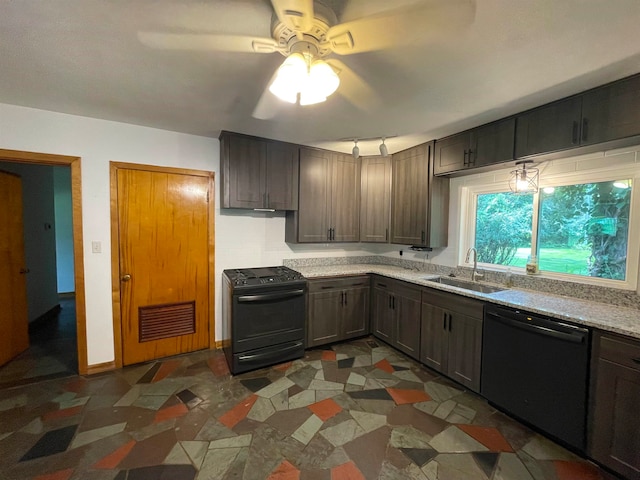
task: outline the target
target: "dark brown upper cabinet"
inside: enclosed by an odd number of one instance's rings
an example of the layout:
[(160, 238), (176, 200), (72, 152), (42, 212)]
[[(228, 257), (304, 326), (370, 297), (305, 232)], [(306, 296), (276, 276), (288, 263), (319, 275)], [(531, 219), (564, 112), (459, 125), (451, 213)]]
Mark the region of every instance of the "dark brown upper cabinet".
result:
[(514, 159), (515, 118), (507, 118), (436, 141), (434, 160), (434, 175), (450, 174), (472, 168), (476, 168), (497, 163), (507, 162)]
[(291, 144), (222, 131), (221, 138), (222, 208), (293, 210), (298, 209), (298, 145)]
[(391, 156), (383, 157), (362, 157), (361, 162), (360, 234), (360, 242), (385, 243), (389, 242), (390, 227), (391, 191)]
[(297, 212), (286, 212), (285, 241), (292, 243), (358, 242), (359, 235), (360, 162), (350, 155), (322, 150), (300, 147), (299, 203)]
[(517, 117), (515, 157), (519, 158), (619, 140), (640, 135), (640, 76), (634, 76), (588, 91), (584, 93), (525, 112)]
[(434, 147), (434, 141), (396, 153), (392, 157), (392, 193), (391, 226), (391, 243), (432, 247), (443, 247), (447, 245), (448, 221), (449, 178), (433, 177), (430, 160)]

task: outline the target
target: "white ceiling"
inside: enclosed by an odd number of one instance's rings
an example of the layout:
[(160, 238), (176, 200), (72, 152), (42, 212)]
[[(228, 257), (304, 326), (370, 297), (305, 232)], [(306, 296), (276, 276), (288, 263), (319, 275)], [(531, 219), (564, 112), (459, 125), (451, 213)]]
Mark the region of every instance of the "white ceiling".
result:
[[(228, 33), (269, 37), (272, 8), (269, 0), (0, 0), (0, 102), (207, 136), (217, 137), (221, 129), (350, 152), (353, 143), (338, 140), (357, 137), (398, 136), (387, 141), (390, 153), (509, 115), (640, 71), (640, 0), (476, 0), (475, 21), (469, 26), (433, 36), (426, 29), (419, 42), (407, 47), (339, 57), (376, 92), (380, 103), (358, 108), (336, 93), (325, 103), (307, 107), (289, 106), (271, 120), (258, 120), (250, 116), (268, 81), (284, 58), (279, 54), (230, 53), (152, 49), (139, 43), (137, 32)], [(342, 22), (368, 15), (398, 3), (381, 0), (327, 0)], [(376, 154), (379, 140), (360, 142), (361, 154)], [(402, 0), (438, 3), (453, 0)]]

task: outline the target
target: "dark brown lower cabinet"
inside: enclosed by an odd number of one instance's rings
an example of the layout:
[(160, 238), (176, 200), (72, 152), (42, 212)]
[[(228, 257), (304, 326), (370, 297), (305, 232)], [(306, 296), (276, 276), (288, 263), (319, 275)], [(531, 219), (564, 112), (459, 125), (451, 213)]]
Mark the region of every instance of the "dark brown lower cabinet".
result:
[(374, 277), (373, 284), (372, 314), (373, 330), (374, 335), (415, 359), (419, 359), (420, 353), (420, 310), (421, 292), (420, 288), (404, 282), (381, 277)]
[(615, 335), (595, 333), (594, 340), (592, 371), (592, 381), (591, 426), (588, 438), (589, 452), (592, 458), (616, 471), (628, 479), (640, 480), (640, 417), (637, 412), (640, 401), (640, 341)]
[(368, 275), (341, 278), (309, 280), (308, 310), (307, 321), (307, 347), (312, 347), (348, 339), (369, 334), (370, 283)]
[(426, 365), (448, 376), (461, 384), (474, 391), (479, 392), (480, 387), (483, 312), (484, 303), (460, 296), (426, 288), (422, 290), (420, 360)]

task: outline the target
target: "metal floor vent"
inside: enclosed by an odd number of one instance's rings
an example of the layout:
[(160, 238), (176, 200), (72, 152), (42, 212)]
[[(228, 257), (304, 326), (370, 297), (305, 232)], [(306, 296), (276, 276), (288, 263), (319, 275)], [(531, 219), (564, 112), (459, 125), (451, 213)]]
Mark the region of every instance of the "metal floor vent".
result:
[(139, 307), (139, 341), (144, 342), (156, 340), (195, 333), (195, 301), (188, 302)]

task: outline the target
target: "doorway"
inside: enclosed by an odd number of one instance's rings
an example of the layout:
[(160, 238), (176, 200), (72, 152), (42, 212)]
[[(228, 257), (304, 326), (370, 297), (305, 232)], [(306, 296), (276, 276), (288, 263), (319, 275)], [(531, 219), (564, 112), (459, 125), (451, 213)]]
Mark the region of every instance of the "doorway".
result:
[(118, 367), (207, 348), (215, 344), (213, 336), (214, 328), (214, 229), (213, 172), (111, 162), (111, 189), (112, 271), (115, 353), (115, 362)]
[[(45, 166), (62, 166), (70, 169), (71, 209), (72, 235), (73, 279), (75, 294), (61, 300), (59, 304), (62, 309), (55, 308), (47, 311), (45, 317), (62, 327), (55, 335), (50, 345), (52, 351), (64, 350), (67, 357), (63, 360), (64, 364), (56, 366), (58, 371), (66, 370), (84, 375), (88, 373), (86, 335), (85, 295), (84, 286), (84, 265), (82, 253), (82, 229), (80, 157), (0, 149), (0, 162), (10, 162), (14, 164), (25, 164)], [(46, 344), (47, 335), (54, 335), (51, 331), (43, 330), (34, 334), (34, 339), (38, 344), (41, 339)], [(43, 366), (39, 371), (42, 375), (33, 379), (43, 377), (52, 373), (51, 366), (49, 370)], [(70, 344), (76, 347), (73, 352), (68, 352)], [(46, 223), (41, 226), (45, 229), (53, 227)]]

